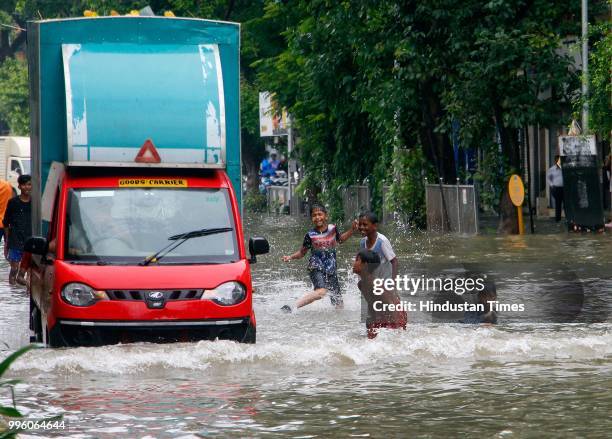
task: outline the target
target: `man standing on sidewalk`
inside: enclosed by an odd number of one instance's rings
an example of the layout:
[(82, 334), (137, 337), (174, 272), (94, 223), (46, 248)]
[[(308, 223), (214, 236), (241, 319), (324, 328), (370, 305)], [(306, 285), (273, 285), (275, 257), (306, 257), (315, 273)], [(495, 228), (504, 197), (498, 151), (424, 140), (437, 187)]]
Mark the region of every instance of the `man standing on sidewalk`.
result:
[(24, 272), (20, 272), (20, 264), (24, 254), (24, 246), (26, 239), (30, 237), (32, 233), (31, 210), (31, 198), (32, 184), (30, 175), (21, 175), (18, 179), (18, 186), (20, 190), (20, 195), (9, 200), (4, 217), (3, 222), (5, 227), (6, 243), (4, 251), (5, 257), (9, 260), (11, 267), (9, 277), (9, 282), (12, 286), (16, 283), (25, 284)]
[(547, 172), (547, 179), (555, 204), (555, 221), (559, 222), (561, 219), (562, 206), (564, 202), (563, 179), (560, 156), (556, 154), (555, 159), (555, 163)]

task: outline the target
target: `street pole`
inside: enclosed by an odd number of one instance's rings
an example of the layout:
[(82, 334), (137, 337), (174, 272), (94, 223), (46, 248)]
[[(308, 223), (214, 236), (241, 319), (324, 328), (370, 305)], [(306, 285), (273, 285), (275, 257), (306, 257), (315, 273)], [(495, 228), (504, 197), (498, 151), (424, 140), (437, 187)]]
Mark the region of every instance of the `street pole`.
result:
[(292, 153), (293, 147), (293, 140), (292, 123), (291, 116), (287, 114), (287, 123), (288, 127), (287, 134), (287, 148), (288, 152), (287, 163), (288, 191), (289, 213), (291, 215), (295, 214), (292, 211), (293, 207), (292, 198), (292, 179), (293, 177), (291, 167), (289, 164), (291, 160)]
[(582, 120), (582, 134), (586, 135), (588, 131), (588, 125), (589, 111), (587, 99), (589, 90), (588, 61), (588, 0), (582, 0), (582, 62), (583, 66), (582, 73), (582, 95), (583, 99)]

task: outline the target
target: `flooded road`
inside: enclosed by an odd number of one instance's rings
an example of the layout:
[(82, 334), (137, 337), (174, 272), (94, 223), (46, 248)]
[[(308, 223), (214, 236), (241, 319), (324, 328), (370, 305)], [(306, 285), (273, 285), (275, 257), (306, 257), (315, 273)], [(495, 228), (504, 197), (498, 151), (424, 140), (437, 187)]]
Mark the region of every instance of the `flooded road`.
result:
[[(246, 221), (246, 234), (267, 236), (272, 254), (259, 257), (253, 271), (258, 334), (256, 346), (223, 341), (159, 345), (143, 344), (71, 349), (43, 349), (28, 353), (11, 368), (10, 376), (24, 379), (15, 391), (19, 408), (33, 419), (62, 413), (66, 429), (32, 432), (37, 435), (71, 437), (175, 437), (220, 436), (245, 437), (283, 436), (298, 437), (357, 436), (450, 437), (465, 434), (483, 437), (562, 436), (609, 437), (612, 396), (612, 236), (552, 233), (521, 237), (456, 237), (410, 234), (401, 230), (385, 230), (400, 258), (400, 274), (431, 271), (430, 264), (477, 266), (483, 272), (497, 272), (498, 295), (551, 304), (545, 296), (564, 278), (581, 291), (581, 310), (571, 322), (555, 323), (556, 310), (524, 320), (502, 313), (498, 327), (430, 323), (426, 315), (411, 315), (407, 331), (384, 331), (374, 340), (368, 340), (360, 318), (361, 302), (350, 265), (359, 243), (355, 236), (339, 248), (339, 276), (344, 288), (345, 310), (335, 311), (327, 298), (288, 316), (280, 312), (281, 305), (291, 303), (311, 288), (306, 271), (306, 260), (283, 264), (280, 257), (298, 249), (309, 222), (283, 217), (263, 217)], [(23, 288), (11, 288), (3, 281), (0, 287), (0, 340), (6, 344), (1, 355), (28, 342), (27, 316), (29, 300)], [(7, 279), (7, 263), (0, 261), (0, 279)], [(9, 393), (0, 394), (0, 404), (9, 403)]]

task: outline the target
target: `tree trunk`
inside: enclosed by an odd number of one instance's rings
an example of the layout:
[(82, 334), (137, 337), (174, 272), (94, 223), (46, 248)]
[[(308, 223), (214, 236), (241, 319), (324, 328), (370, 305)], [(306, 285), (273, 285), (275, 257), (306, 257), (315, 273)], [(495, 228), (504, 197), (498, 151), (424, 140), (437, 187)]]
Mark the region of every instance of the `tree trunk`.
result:
[(495, 96), (493, 100), (495, 122), (498, 130), (502, 147), (502, 153), (508, 160), (509, 166), (517, 170), (521, 168), (520, 158), (520, 153), (518, 145), (518, 140), (516, 135), (516, 131), (505, 126), (503, 119), (503, 111)]
[(511, 202), (507, 188), (504, 189), (500, 198), (500, 208), (499, 206), (500, 216), (497, 232), (501, 234), (519, 234), (518, 225), (517, 209)]
[(0, 30), (0, 65), (6, 58), (13, 57), (22, 44), (26, 43), (26, 32), (22, 31), (18, 33), (15, 39), (9, 44), (9, 34), (10, 30), (4, 28)]
[[(249, 192), (253, 191), (257, 191), (259, 186), (259, 167), (258, 163), (257, 163), (252, 160), (244, 160), (244, 166), (246, 173), (246, 191)], [(243, 155), (243, 159), (245, 158)]]
[(426, 156), (435, 167), (438, 173), (439, 177), (443, 179), (446, 184), (454, 184), (456, 181), (456, 174), (454, 156), (452, 145), (449, 136), (445, 133), (440, 133), (436, 132), (436, 127), (445, 115), (438, 97), (433, 91), (430, 83), (425, 83), (422, 92), (422, 110), (423, 124), (421, 130), (421, 141), (425, 147), (424, 150)]

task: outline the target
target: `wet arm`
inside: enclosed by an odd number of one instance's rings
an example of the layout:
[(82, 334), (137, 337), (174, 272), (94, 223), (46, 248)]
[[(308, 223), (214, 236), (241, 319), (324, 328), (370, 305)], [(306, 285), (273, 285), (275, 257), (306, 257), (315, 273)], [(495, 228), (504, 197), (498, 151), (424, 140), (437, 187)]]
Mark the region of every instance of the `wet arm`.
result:
[(358, 221), (354, 220), (352, 224), (350, 229), (341, 234), (340, 235), (338, 241), (341, 243), (345, 242), (348, 238), (349, 239), (358, 228)]
[(306, 247), (302, 247), (301, 249), (296, 252), (292, 254), (287, 256), (283, 256), (283, 258), (282, 258), (284, 262), (289, 262), (290, 260), (299, 259), (303, 258), (306, 254), (308, 250)]
[(547, 171), (547, 181), (550, 188), (552, 185), (553, 177), (552, 172), (552, 168)]
[(8, 253), (8, 242), (10, 230), (12, 206), (10, 202), (7, 206), (3, 220), (4, 238), (4, 252), (5, 258)]
[(5, 225), (4, 230), (4, 252), (5, 258), (7, 254), (8, 256), (8, 243), (10, 227), (6, 227)]
[(392, 279), (396, 279), (396, 278), (398, 274), (398, 261), (397, 256), (390, 261), (392, 269)]

